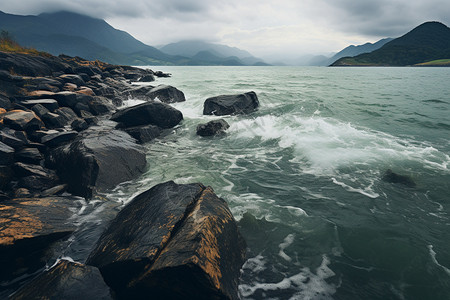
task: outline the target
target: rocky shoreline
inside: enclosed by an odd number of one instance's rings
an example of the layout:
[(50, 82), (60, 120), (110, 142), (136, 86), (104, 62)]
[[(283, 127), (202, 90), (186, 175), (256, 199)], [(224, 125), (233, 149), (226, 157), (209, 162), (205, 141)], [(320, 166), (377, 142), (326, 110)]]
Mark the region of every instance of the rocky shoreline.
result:
[[(0, 253), (2, 268), (0, 272), (0, 295), (9, 295), (13, 288), (21, 287), (11, 295), (13, 299), (45, 298), (98, 299), (163, 298), (238, 299), (237, 286), (246, 246), (225, 201), (217, 197), (211, 188), (198, 184), (177, 185), (173, 182), (162, 183), (135, 197), (111, 223), (84, 264), (67, 261), (61, 261), (49, 270), (43, 271), (55, 242), (69, 237), (77, 229), (68, 220), (77, 206), (76, 197), (92, 198), (99, 192), (110, 190), (118, 184), (138, 177), (146, 169), (146, 157), (144, 148), (141, 144), (149, 142), (171, 128), (178, 126), (183, 119), (183, 114), (169, 103), (186, 101), (184, 94), (173, 86), (132, 85), (133, 82), (153, 82), (156, 77), (166, 77), (170, 74), (126, 66), (120, 66), (65, 56), (37, 56), (0, 52)], [(220, 115), (252, 112), (260, 105), (254, 92), (244, 94), (212, 97), (206, 101), (204, 114)], [(228, 128), (227, 122), (219, 120), (215, 123), (200, 125), (202, 136), (221, 134)], [(118, 109), (128, 98), (137, 98), (147, 102), (136, 106)]]

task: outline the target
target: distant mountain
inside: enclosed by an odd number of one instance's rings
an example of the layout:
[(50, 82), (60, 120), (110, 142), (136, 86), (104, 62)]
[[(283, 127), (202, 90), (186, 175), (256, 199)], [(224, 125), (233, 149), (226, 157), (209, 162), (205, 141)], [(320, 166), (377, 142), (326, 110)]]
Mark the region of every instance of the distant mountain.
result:
[(331, 66), (405, 66), (418, 64), (431, 61), (450, 58), (450, 28), (443, 24), (438, 22), (427, 22), (420, 25), (404, 35), (387, 43), (381, 48), (370, 53), (361, 54), (352, 58), (346, 57), (338, 60)]
[(387, 43), (393, 40), (393, 38), (386, 38), (378, 41), (374, 43), (369, 43), (369, 42), (362, 45), (351, 45), (347, 47), (340, 51), (330, 58), (327, 59), (324, 63), (325, 65), (329, 65), (341, 58), (344, 57), (352, 57), (365, 53), (369, 53), (378, 49), (385, 45)]
[(213, 64), (238, 65), (266, 65), (262, 59), (255, 57), (246, 51), (238, 48), (225, 45), (210, 43), (199, 40), (187, 40), (166, 45), (159, 48), (162, 52), (171, 55), (177, 55), (191, 58), (194, 64), (196, 63), (200, 65), (207, 63)]

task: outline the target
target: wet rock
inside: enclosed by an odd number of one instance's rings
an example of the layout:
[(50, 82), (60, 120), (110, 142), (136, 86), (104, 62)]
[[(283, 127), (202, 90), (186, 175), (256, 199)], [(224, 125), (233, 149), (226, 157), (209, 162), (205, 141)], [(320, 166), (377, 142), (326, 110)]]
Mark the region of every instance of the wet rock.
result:
[(52, 56), (50, 57), (29, 55), (25, 54), (0, 52), (0, 70), (4, 70), (8, 72), (13, 71), (15, 74), (25, 76), (51, 76), (53, 72), (58, 71), (64, 72), (69, 71), (70, 67), (60, 59), (57, 57)]
[(65, 74), (60, 76), (59, 77), (66, 83), (70, 83), (74, 84), (78, 86), (81, 86), (85, 85), (85, 82), (80, 75), (70, 74)]
[(36, 104), (30, 109), (40, 118), (47, 113), (51, 112), (41, 104)]
[(25, 100), (21, 102), (21, 104), (28, 108), (32, 108), (36, 105), (40, 105), (46, 108), (47, 110), (52, 111), (53, 111), (59, 108), (59, 105), (57, 101), (53, 99), (38, 99), (34, 100)]
[(170, 128), (176, 126), (183, 118), (182, 113), (176, 109), (167, 104), (159, 102), (148, 102), (120, 110), (113, 114), (111, 120), (121, 123), (126, 127), (130, 127), (144, 125), (154, 125), (163, 128)]
[(73, 92), (67, 91), (62, 91), (64, 92), (60, 92), (53, 95), (52, 98), (56, 99), (60, 106), (65, 107), (74, 107), (77, 102), (77, 94)]
[(147, 75), (143, 75), (141, 78), (140, 77), (138, 81), (141, 82), (151, 82), (155, 81), (155, 79), (153, 75), (151, 74), (145, 74)]
[(75, 131), (65, 131), (61, 132), (50, 132), (42, 137), (41, 139), (41, 143), (47, 146), (47, 147), (54, 148), (59, 146), (65, 143), (67, 143), (73, 140), (79, 134)]
[(133, 179), (144, 171), (146, 163), (146, 155), (143, 147), (136, 144), (134, 139), (126, 133), (118, 130), (104, 130), (92, 127), (80, 133), (80, 137), (71, 143), (58, 148), (51, 152), (51, 159), (61, 179), (69, 184), (69, 192), (89, 199), (92, 195), (93, 190), (104, 191), (113, 187), (122, 182)]
[(43, 125), (42, 121), (40, 120), (34, 112), (30, 111), (16, 110), (12, 110), (0, 116), (3, 120), (3, 123), (13, 129), (18, 130), (31, 131), (35, 130), (39, 130)]
[(171, 77), (171, 74), (169, 73), (165, 73), (161, 71), (153, 71), (153, 74), (158, 77)]
[(13, 163), (14, 159), (14, 152), (15, 152), (14, 148), (13, 148), (2, 142), (0, 142), (0, 165), (9, 165)]
[(0, 263), (2, 267), (0, 270), (0, 280), (7, 280), (25, 273), (31, 273), (45, 265), (46, 260), (51, 253), (48, 252), (49, 247), (56, 241), (68, 236), (77, 228), (68, 221), (73, 214), (72, 210), (76, 205), (72, 198), (52, 197), (46, 198), (32, 198), (14, 199), (0, 203), (0, 218), (2, 221), (0, 224)]
[(40, 151), (36, 148), (24, 148), (16, 153), (15, 156), (16, 161), (33, 164), (39, 164), (40, 161), (44, 158)]
[(83, 119), (75, 119), (71, 124), (71, 128), (76, 131), (79, 132), (80, 132), (87, 129), (89, 126), (87, 122)]
[(78, 87), (76, 84), (70, 83), (66, 83), (63, 88), (64, 91), (74, 92)]
[(94, 267), (72, 262), (66, 260), (62, 260), (49, 270), (41, 274), (23, 287), (10, 298), (15, 300), (24, 299), (97, 299), (112, 299), (109, 288), (105, 283), (98, 269)]
[(2, 130), (1, 132), (0, 130), (0, 141), (5, 144), (17, 150), (18, 150), (24, 147), (24, 146), (28, 143), (23, 140), (13, 135), (16, 132), (9, 134), (6, 130)]
[(4, 96), (5, 95), (0, 94), (0, 108), (3, 108), (7, 110), (11, 109), (12, 105), (11, 107), (11, 102), (8, 97)]
[(172, 86), (166, 85), (160, 85), (149, 91), (151, 92), (147, 93), (147, 95), (150, 99), (155, 100), (156, 98), (161, 101), (165, 103), (171, 103), (187, 101), (186, 100), (183, 92)]
[(150, 141), (154, 139), (160, 135), (161, 131), (159, 127), (152, 125), (146, 125), (144, 126), (131, 127), (124, 129), (124, 130), (133, 137), (140, 143), (145, 143)]
[[(39, 165), (29, 164), (24, 163), (20, 162), (13, 163), (13, 170), (16, 177), (23, 177), (20, 179), (27, 177), (23, 183), (25, 184), (20, 184), (20, 186), (30, 189), (44, 189), (55, 185), (54, 183), (58, 182), (58, 178), (56, 175), (55, 171), (45, 168)], [(34, 183), (38, 181), (44, 185), (40, 186)], [(31, 176), (33, 178), (27, 178)]]
[(225, 120), (221, 119), (219, 120), (214, 120), (209, 122), (205, 124), (199, 124), (196, 129), (197, 135), (204, 136), (213, 136), (219, 134), (223, 134), (227, 128), (228, 129), (230, 126)]
[(385, 182), (402, 184), (409, 187), (414, 187), (417, 185), (416, 184), (410, 177), (403, 175), (402, 175), (395, 173), (390, 169), (388, 169), (384, 174), (382, 178)]
[(245, 254), (245, 243), (239, 233), (235, 222), (224, 200), (217, 197), (211, 189), (200, 184), (178, 185), (173, 182), (168, 182), (156, 186), (134, 198), (118, 215), (104, 233), (86, 263), (99, 267), (108, 285), (114, 288), (120, 299), (136, 299), (151, 295), (156, 299), (238, 299), (237, 291), (238, 279)]
[(94, 75), (99, 74), (102, 72), (97, 67), (87, 66), (79, 66), (74, 69), (75, 73), (79, 74), (82, 73), (86, 74), (90, 76), (96, 76)]
[(42, 121), (45, 123), (45, 127), (49, 129), (60, 128), (64, 127), (67, 123), (67, 119), (60, 115), (55, 113), (48, 112), (41, 116)]
[(97, 97), (92, 97), (88, 104), (89, 107), (91, 112), (97, 115), (100, 115), (108, 113), (115, 110), (115, 107), (107, 98), (99, 96), (95, 96)]
[(13, 172), (12, 174), (12, 170), (10, 166), (0, 165), (0, 190), (5, 190), (7, 186), (10, 182), (12, 178)]
[(71, 108), (67, 107), (61, 107), (54, 112), (59, 115), (64, 119), (65, 125), (68, 124), (70, 124), (79, 117), (77, 115)]
[(203, 114), (206, 115), (223, 115), (242, 114), (246, 114), (254, 111), (259, 107), (259, 102), (257, 96), (255, 92), (248, 92), (248, 93), (233, 95), (223, 95), (209, 98), (205, 100)]
[(46, 197), (55, 195), (60, 194), (61, 194), (67, 190), (68, 186), (67, 184), (62, 184), (60, 185), (54, 186), (48, 189), (44, 190), (41, 194), (42, 197)]

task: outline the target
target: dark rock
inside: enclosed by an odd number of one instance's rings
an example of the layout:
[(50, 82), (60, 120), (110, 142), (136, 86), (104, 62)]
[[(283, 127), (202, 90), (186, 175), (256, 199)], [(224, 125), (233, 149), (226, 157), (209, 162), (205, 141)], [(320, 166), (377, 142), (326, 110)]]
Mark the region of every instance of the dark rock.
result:
[(205, 124), (201, 124), (197, 126), (197, 135), (204, 136), (213, 136), (215, 135), (224, 133), (226, 129), (230, 127), (228, 123), (225, 120), (221, 119), (219, 120), (214, 120), (209, 122)]
[(78, 85), (76, 86), (81, 86), (85, 85), (85, 82), (80, 75), (70, 74), (65, 74), (60, 76), (59, 77), (66, 83), (70, 83)]
[(30, 111), (17, 110), (13, 110), (0, 116), (0, 118), (3, 118), (3, 123), (13, 129), (18, 130), (23, 130), (28, 131), (39, 130), (43, 125), (42, 121), (37, 117), (35, 113)]
[(79, 132), (80, 132), (87, 129), (89, 126), (87, 122), (83, 119), (75, 119), (71, 124), (71, 128), (76, 131)]
[(11, 170), (10, 166), (0, 165), (0, 190), (5, 190), (5, 189), (10, 182), (12, 178), (13, 173), (12, 172), (12, 168)]
[(66, 184), (62, 184), (60, 185), (54, 186), (48, 189), (44, 190), (41, 194), (41, 196), (45, 197), (52, 196), (58, 194), (60, 194), (66, 191), (68, 187), (68, 185)]
[(57, 128), (61, 128), (65, 126), (67, 124), (67, 120), (62, 116), (58, 114), (49, 112), (40, 117), (45, 124), (46, 128), (51, 129)]
[(9, 146), (17, 150), (23, 148), (27, 143), (21, 139), (6, 132), (6, 130), (2, 130), (4, 131), (0, 131), (0, 141)]
[(56, 130), (51, 129), (53, 130), (39, 130), (31, 132), (28, 136), (29, 136), (30, 140), (34, 141), (33, 142), (41, 144), (41, 139), (45, 136), (56, 133), (57, 133), (61, 132)]
[(42, 118), (43, 115), (50, 112), (49, 110), (42, 105), (40, 104), (35, 104), (31, 109), (38, 117)]
[(57, 71), (61, 71), (63, 72), (67, 71), (70, 67), (60, 59), (57, 57), (52, 56), (48, 57), (44, 56), (39, 56), (15, 53), (0, 52), (0, 70), (4, 70), (8, 72), (12, 72), (15, 74), (25, 76), (51, 76), (53, 72)]
[(56, 93), (52, 96), (55, 100), (56, 99), (60, 106), (70, 107), (74, 107), (78, 102), (77, 98), (77, 94), (73, 92), (68, 91), (64, 91), (62, 92)]
[(415, 187), (416, 185), (416, 183), (409, 177), (404, 175), (400, 175), (396, 173), (395, 173), (390, 169), (388, 169), (384, 174), (382, 178), (385, 182), (402, 184), (409, 187)]
[(161, 71), (153, 71), (153, 74), (158, 77), (171, 77), (171, 74), (169, 73), (165, 73)]
[(4, 96), (5, 95), (0, 94), (0, 108), (3, 108), (7, 110), (11, 109), (12, 105), (11, 107), (11, 102), (8, 97)]
[(16, 199), (0, 202), (0, 218), (2, 221), (0, 225), (0, 263), (2, 267), (0, 270), (0, 281), (7, 280), (25, 273), (31, 273), (44, 266), (50, 254), (48, 250), (51, 244), (73, 233), (76, 227), (68, 221), (73, 214), (71, 210), (76, 206), (75, 202), (72, 198), (52, 197), (46, 198), (36, 198)]
[(21, 102), (22, 105), (28, 108), (31, 108), (38, 104), (44, 107), (50, 111), (53, 111), (59, 108), (59, 105), (57, 101), (53, 99), (38, 99), (34, 100), (26, 100)]
[(186, 100), (183, 92), (172, 86), (166, 85), (159, 85), (151, 90), (146, 94), (150, 99), (155, 100), (156, 98), (161, 101), (165, 103), (171, 103), (187, 101)]
[(155, 79), (153, 75), (151, 74), (145, 74), (147, 75), (142, 75), (144, 76), (140, 77), (138, 81), (141, 82), (151, 82), (155, 81)]
[(47, 147), (54, 148), (59, 146), (65, 143), (67, 143), (73, 140), (79, 134), (75, 131), (65, 131), (63, 132), (59, 132), (51, 133), (44, 135), (41, 139), (41, 143), (47, 146)]
[(38, 85), (37, 84), (37, 89), (40, 90), (45, 90), (53, 92), (59, 92), (60, 90), (61, 89), (55, 86), (43, 83), (42, 83)]
[(14, 152), (15, 152), (14, 148), (13, 148), (2, 142), (0, 142), (0, 165), (8, 165), (13, 163), (14, 159)]
[(90, 80), (90, 75), (89, 75), (85, 73), (78, 73), (78, 74), (82, 79), (85, 83), (86, 82)]
[(13, 295), (10, 299), (18, 300), (39, 299), (112, 299), (109, 288), (105, 283), (98, 269), (97, 268), (65, 260), (61, 260), (53, 267), (49, 270), (41, 274), (23, 287)]
[[(34, 85), (41, 86), (39, 85), (46, 86), (52, 86), (58, 89), (61, 89), (63, 86), (63, 81), (52, 78), (46, 77), (30, 77), (32, 78), (27, 77), (27, 82), (32, 85)], [(38, 87), (38, 89), (42, 89), (40, 88)]]
[(81, 111), (85, 111), (89, 112), (90, 111), (90, 107), (87, 105), (89, 104), (77, 103), (73, 109), (79, 117), (82, 117)]
[(205, 100), (203, 114), (206, 115), (212, 115), (210, 114), (219, 115), (245, 114), (255, 111), (259, 106), (259, 102), (256, 93), (252, 92), (247, 93), (234, 95), (223, 95), (209, 98)]
[(161, 131), (159, 127), (152, 125), (146, 125), (144, 126), (131, 127), (124, 129), (124, 130), (133, 137), (140, 143), (145, 143), (150, 141), (154, 139), (160, 135)]
[(21, 162), (17, 162), (13, 164), (13, 168), (14, 172), (17, 177), (33, 176), (37, 176), (44, 177), (54, 180), (55, 180), (55, 177), (56, 173), (52, 170), (43, 167), (39, 165), (30, 164), (26, 164)]
[(92, 97), (91, 101), (88, 104), (90, 111), (97, 115), (101, 115), (104, 114), (109, 113), (115, 110), (115, 107), (107, 98), (99, 96), (94, 96), (96, 97)]
[(41, 153), (37, 148), (24, 148), (16, 153), (15, 156), (16, 161), (33, 164), (39, 164), (40, 161), (44, 158)]
[[(81, 72), (82, 73), (86, 74), (90, 76), (93, 76), (102, 72), (97, 68), (95, 66), (95, 70), (94, 72), (94, 67), (88, 66), (79, 66), (74, 69), (75, 73), (79, 74), (79, 76)], [(86, 79), (85, 81), (87, 81)]]
[(18, 187), (26, 188), (27, 189), (33, 191), (42, 191), (50, 188), (58, 184), (59, 183), (59, 179), (54, 172), (52, 172), (46, 176), (40, 176), (36, 175), (26, 176), (19, 179), (18, 183)]
[(61, 107), (54, 112), (59, 115), (64, 119), (65, 125), (68, 124), (70, 124), (79, 117), (77, 115), (71, 108), (67, 107)]
[(120, 212), (100, 238), (98, 243), (86, 263), (99, 267), (108, 285), (114, 288), (120, 298), (129, 299), (140, 299), (150, 295), (156, 299), (238, 299), (237, 289), (240, 269), (244, 261), (246, 245), (238, 231), (237, 226), (225, 201), (217, 197), (211, 189), (200, 184), (178, 185), (173, 182), (168, 182), (157, 186), (137, 196)]
[(136, 144), (134, 139), (126, 133), (118, 130), (104, 130), (92, 128), (82, 132), (80, 137), (70, 144), (55, 149), (51, 154), (51, 159), (59, 174), (61, 179), (69, 184), (69, 192), (83, 197), (90, 198), (93, 190), (104, 191), (113, 187), (122, 182), (133, 179), (144, 171), (146, 163), (146, 155), (143, 147)]
[(164, 128), (170, 128), (176, 126), (183, 118), (182, 113), (169, 105), (161, 102), (148, 102), (120, 110), (113, 114), (111, 120), (121, 123), (126, 127), (145, 125), (155, 125)]

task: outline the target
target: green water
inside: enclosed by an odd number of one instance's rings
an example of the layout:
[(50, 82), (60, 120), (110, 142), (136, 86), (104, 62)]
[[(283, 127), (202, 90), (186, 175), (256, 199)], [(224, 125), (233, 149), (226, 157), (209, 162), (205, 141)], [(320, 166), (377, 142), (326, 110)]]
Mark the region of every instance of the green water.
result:
[[(248, 259), (242, 270), (240, 294), (245, 299), (450, 299), (450, 72), (450, 68), (310, 68), (276, 67), (159, 67), (155, 69), (173, 73), (173, 78), (158, 79), (156, 84), (170, 84), (185, 92), (187, 101), (173, 105), (184, 113), (184, 121), (164, 138), (147, 145), (149, 169), (139, 181), (124, 184), (109, 196), (113, 200), (127, 202), (130, 196), (161, 182), (174, 180), (178, 183), (200, 182), (213, 187), (217, 194), (227, 201), (248, 244)], [(252, 91), (257, 93), (261, 106), (257, 112), (243, 116), (225, 116), (231, 126), (224, 137), (209, 138), (196, 137), (195, 129), (198, 124), (218, 118), (202, 115), (203, 103), (208, 96)], [(416, 183), (415, 187), (385, 182), (381, 178), (387, 169), (409, 177)]]

